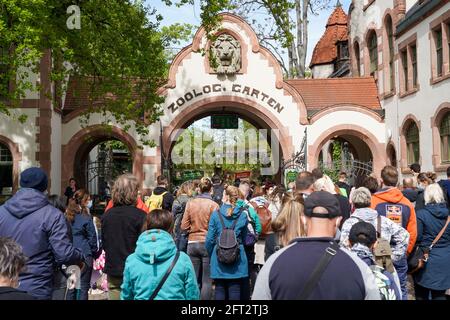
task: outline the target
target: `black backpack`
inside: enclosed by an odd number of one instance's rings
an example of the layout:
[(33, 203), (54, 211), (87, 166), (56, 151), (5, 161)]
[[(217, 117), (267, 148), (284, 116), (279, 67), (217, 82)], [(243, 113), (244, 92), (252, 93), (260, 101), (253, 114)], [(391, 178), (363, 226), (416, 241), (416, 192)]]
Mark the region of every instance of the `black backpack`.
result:
[(228, 265), (233, 264), (239, 260), (240, 256), (240, 245), (237, 239), (234, 229), (240, 216), (240, 213), (233, 222), (231, 229), (226, 227), (221, 213), (219, 211), (218, 214), (222, 227), (222, 231), (218, 239), (216, 252), (218, 260), (220, 263)]
[(177, 249), (183, 252), (187, 252), (188, 232), (182, 232), (181, 228), (181, 224), (186, 206), (187, 202), (184, 202), (180, 204), (182, 205), (175, 205), (173, 209), (173, 214), (175, 215), (175, 219), (173, 233), (175, 242)]

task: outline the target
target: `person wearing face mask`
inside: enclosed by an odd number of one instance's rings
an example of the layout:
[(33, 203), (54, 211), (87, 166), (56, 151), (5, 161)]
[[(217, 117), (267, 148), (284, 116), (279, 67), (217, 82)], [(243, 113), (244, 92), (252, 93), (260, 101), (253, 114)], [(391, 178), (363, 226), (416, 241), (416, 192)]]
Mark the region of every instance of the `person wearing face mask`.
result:
[[(11, 238), (22, 247), (23, 252), (28, 258), (25, 270), (20, 273), (18, 289), (27, 292), (38, 300), (48, 300), (52, 297), (54, 273), (54, 266), (58, 264), (73, 265), (77, 264), (82, 269), (84, 258), (80, 250), (74, 247), (69, 239), (66, 221), (60, 211), (50, 204), (45, 192), (48, 187), (48, 179), (46, 174), (41, 168), (31, 167), (22, 172), (20, 176), (20, 190), (2, 206), (0, 206), (0, 237)], [(0, 267), (4, 264), (0, 260)]]
[(97, 235), (93, 221), (89, 211), (92, 206), (92, 201), (88, 191), (81, 189), (76, 191), (72, 199), (70, 199), (68, 207), (66, 211), (66, 216), (72, 227), (73, 241), (74, 246), (82, 251), (86, 259), (85, 261), (86, 265), (85, 269), (81, 272), (81, 285), (79, 297), (76, 297), (75, 290), (69, 290), (67, 298), (69, 300), (88, 300), (88, 292), (90, 288), (90, 283), (93, 267), (93, 261), (98, 257), (101, 252)]
[(415, 204), (415, 208), (416, 212), (419, 210), (423, 209), (425, 206), (424, 195), (424, 191), (426, 187), (434, 183), (437, 177), (436, 173), (432, 172), (423, 172), (418, 174), (417, 178), (418, 186), (417, 185), (418, 191), (418, 195)]

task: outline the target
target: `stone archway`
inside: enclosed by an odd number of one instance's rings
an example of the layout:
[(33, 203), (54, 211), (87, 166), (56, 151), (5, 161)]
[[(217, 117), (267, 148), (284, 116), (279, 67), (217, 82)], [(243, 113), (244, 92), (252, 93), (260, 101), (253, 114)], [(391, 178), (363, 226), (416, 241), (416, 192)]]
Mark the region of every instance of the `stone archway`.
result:
[(134, 138), (120, 128), (114, 126), (105, 130), (105, 126), (99, 125), (93, 125), (78, 131), (70, 140), (67, 144), (62, 146), (62, 159), (64, 159), (62, 164), (61, 189), (63, 193), (69, 178), (81, 175), (74, 170), (78, 164), (84, 161), (92, 148), (101, 142), (113, 139), (123, 142), (127, 147), (132, 157), (133, 165), (133, 174), (137, 177), (139, 181), (143, 181), (143, 154), (142, 149), (139, 148)]
[(251, 100), (234, 96), (218, 96), (204, 99), (193, 104), (183, 110), (174, 117), (167, 126), (163, 127), (163, 134), (162, 138), (163, 144), (163, 152), (166, 157), (170, 156), (171, 149), (179, 134), (179, 130), (184, 128), (195, 120), (207, 115), (218, 112), (227, 113), (234, 113), (245, 119), (248, 119), (259, 127), (266, 129), (276, 129), (275, 134), (280, 146), (280, 162), (282, 157), (290, 158), (294, 151), (294, 147), (291, 136), (288, 129), (266, 108)]
[(337, 125), (325, 131), (311, 144), (309, 144), (308, 151), (308, 162), (309, 168), (314, 168), (318, 166), (319, 154), (325, 144), (333, 137), (342, 135), (355, 137), (365, 143), (372, 153), (373, 161), (373, 172), (378, 175), (386, 164), (385, 153), (385, 144), (378, 142), (377, 138), (370, 132), (366, 129), (362, 127), (354, 125)]

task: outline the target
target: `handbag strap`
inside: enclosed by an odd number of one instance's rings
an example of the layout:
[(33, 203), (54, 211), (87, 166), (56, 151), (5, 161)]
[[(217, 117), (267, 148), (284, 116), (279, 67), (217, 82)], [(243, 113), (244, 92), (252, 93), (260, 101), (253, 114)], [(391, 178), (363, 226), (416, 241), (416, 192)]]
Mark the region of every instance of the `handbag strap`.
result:
[(302, 292), (298, 295), (297, 300), (307, 300), (316, 286), (323, 274), (329, 264), (336, 254), (339, 249), (339, 245), (333, 241), (330, 246), (326, 248), (324, 253), (315, 268), (307, 282)]
[(381, 238), (381, 224), (382, 224), (381, 220), (381, 216), (382, 215), (378, 214), (377, 219), (377, 237), (380, 238)]
[(180, 251), (177, 250), (177, 252), (169, 268), (161, 280), (157, 287), (152, 294), (149, 299), (150, 300), (154, 300), (157, 295), (169, 276), (177, 262), (180, 255)]
[(433, 241), (429, 248), (431, 250), (433, 246), (437, 243), (444, 233), (446, 229), (450, 222), (450, 215), (447, 219), (447, 220), (444, 226), (436, 237)]

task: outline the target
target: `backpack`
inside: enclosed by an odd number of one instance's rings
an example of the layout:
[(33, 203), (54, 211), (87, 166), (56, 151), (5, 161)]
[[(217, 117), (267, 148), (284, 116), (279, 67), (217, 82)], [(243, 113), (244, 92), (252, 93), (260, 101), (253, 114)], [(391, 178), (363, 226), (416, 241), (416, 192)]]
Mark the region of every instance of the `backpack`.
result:
[(184, 202), (180, 204), (182, 205), (176, 204), (178, 205), (174, 205), (174, 209), (173, 212), (175, 219), (173, 233), (174, 238), (176, 246), (179, 251), (186, 252), (187, 250), (188, 232), (182, 231), (181, 228), (181, 224), (184, 214), (187, 202)]
[[(378, 214), (377, 219), (377, 244), (374, 249), (373, 253), (375, 260), (376, 265), (382, 268), (391, 273), (393, 273), (395, 270), (392, 260), (392, 250), (389, 241), (381, 237), (381, 215)], [(352, 216), (360, 221), (365, 221), (358, 217)]]
[(396, 291), (391, 288), (391, 280), (386, 276), (384, 272), (385, 270), (381, 267), (377, 265), (372, 265), (368, 267), (371, 269), (372, 273), (374, 276), (376, 281), (375, 281), (379, 291), (381, 298), (381, 300), (397, 300), (397, 297), (395, 292)]
[(225, 190), (221, 187), (216, 187), (218, 188), (214, 188), (212, 199), (215, 202), (220, 206), (222, 205), (223, 190)]
[(256, 230), (256, 224), (252, 217), (251, 216), (247, 206), (243, 210), (247, 216), (248, 223), (247, 226), (247, 232), (246, 236), (244, 240), (244, 245), (247, 246), (252, 246), (257, 242), (258, 238), (258, 236)]
[(375, 259), (376, 264), (384, 269), (392, 274), (395, 270), (392, 260), (392, 250), (389, 241), (381, 237), (381, 217), (382, 216), (378, 215), (377, 220), (377, 244), (373, 252)]
[(222, 227), (222, 231), (220, 235), (218, 240), (216, 252), (217, 256), (219, 262), (223, 264), (229, 265), (233, 264), (239, 260), (240, 256), (240, 248), (238, 240), (237, 242), (236, 234), (234, 229), (240, 216), (240, 214), (236, 217), (230, 229), (226, 227), (221, 212), (217, 211)]
[(147, 200), (145, 204), (149, 208), (149, 212), (150, 212), (155, 209), (162, 209), (163, 199), (164, 195), (168, 192), (166, 191), (159, 195), (155, 195), (153, 191), (152, 194)]
[(261, 232), (260, 237), (263, 238), (270, 233), (271, 233), (272, 229), (271, 230), (272, 215), (268, 207), (269, 206), (267, 202), (263, 205), (259, 206), (257, 203), (252, 201), (251, 204), (254, 208), (257, 213), (260, 220), (261, 226)]

